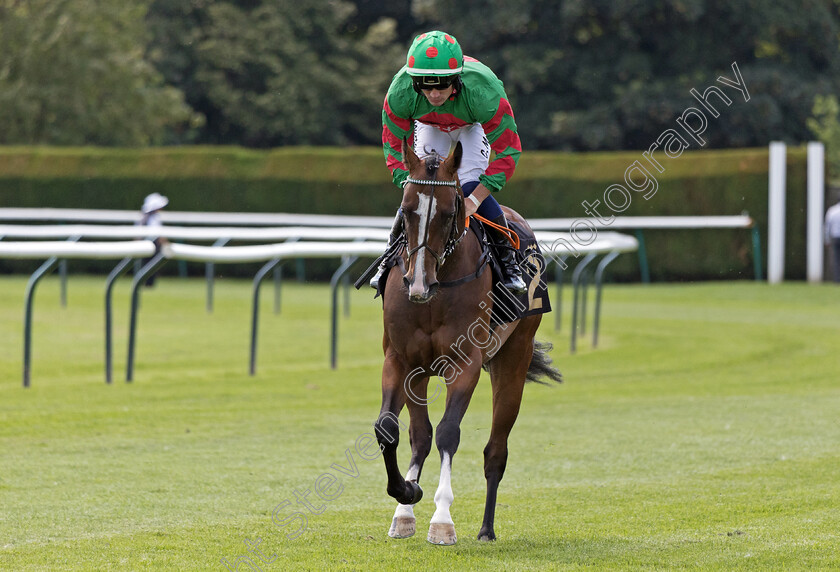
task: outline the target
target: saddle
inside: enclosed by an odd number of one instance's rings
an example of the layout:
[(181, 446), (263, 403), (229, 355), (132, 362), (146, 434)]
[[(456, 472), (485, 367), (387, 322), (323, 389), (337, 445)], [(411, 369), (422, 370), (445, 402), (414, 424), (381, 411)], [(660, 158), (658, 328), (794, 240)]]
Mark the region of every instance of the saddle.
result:
[[(491, 320), (492, 325), (508, 323), (527, 316), (550, 312), (551, 308), (546, 283), (546, 264), (537, 241), (533, 234), (517, 223), (508, 220), (508, 225), (519, 237), (520, 244), (517, 255), (528, 290), (525, 294), (516, 297), (502, 285), (502, 270), (495, 251), (490, 245), (485, 224), (473, 219), (470, 223), (469, 229), (477, 236), (482, 247), (482, 253), (476, 262), (477, 268), (475, 272), (463, 278), (450, 282), (441, 283), (441, 288), (454, 287), (478, 277), (490, 266), (493, 277), (491, 295), (493, 300)], [(383, 296), (388, 273), (396, 265), (404, 272), (401, 254), (404, 252), (405, 241), (402, 237), (392, 244), (370, 267), (356, 282), (357, 289), (367, 281), (380, 264), (384, 262), (386, 270), (379, 282), (380, 286), (374, 297)]]

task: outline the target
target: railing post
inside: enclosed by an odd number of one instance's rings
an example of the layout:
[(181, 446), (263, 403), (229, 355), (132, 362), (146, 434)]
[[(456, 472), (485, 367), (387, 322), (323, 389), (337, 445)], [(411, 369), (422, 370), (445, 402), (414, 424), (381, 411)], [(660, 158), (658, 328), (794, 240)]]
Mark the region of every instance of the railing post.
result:
[(603, 258), (598, 265), (595, 273), (596, 291), (596, 301), (594, 313), (593, 328), (593, 348), (597, 347), (598, 339), (601, 304), (603, 284), (603, 275), (606, 268), (613, 260), (619, 256), (620, 252), (616, 251), (612, 251)]
[(253, 281), (252, 292), (252, 309), (251, 336), (249, 360), (249, 373), (251, 376), (255, 375), (256, 365), (259, 306), (259, 292), (261, 283), (265, 276), (276, 266), (281, 262), (281, 259), (277, 258), (266, 263), (257, 273)]
[[(213, 313), (214, 293), (214, 270), (215, 266), (213, 262), (207, 262), (205, 265), (205, 273), (207, 289), (207, 294), (206, 309), (207, 313)], [(219, 238), (213, 243), (212, 247), (220, 247), (225, 245), (229, 242), (230, 238)]]
[(556, 288), (555, 331), (561, 331), (562, 305), (562, 284), (565, 262), (568, 256), (560, 256), (558, 257), (551, 257), (555, 264), (555, 282)]
[(126, 372), (126, 382), (133, 381), (134, 358), (136, 337), (137, 315), (139, 304), (139, 292), (147, 277), (164, 265), (167, 260), (163, 252), (158, 252), (148, 263), (143, 266), (138, 274), (134, 276), (132, 283), (128, 349)]
[(767, 230), (768, 242), (767, 256), (768, 260), (768, 283), (775, 284), (784, 281), (785, 257), (786, 205), (786, 146), (784, 142), (775, 141), (770, 143), (769, 152), (768, 185), (768, 226)]
[(24, 345), (23, 368), (23, 387), (27, 389), (30, 385), (31, 357), (31, 343), (32, 315), (35, 289), (40, 280), (55, 268), (59, 261), (58, 257), (52, 257), (47, 260), (33, 273), (28, 282), (25, 293), (24, 328)]
[[(60, 303), (63, 308), (67, 306), (67, 291), (68, 269), (68, 263), (66, 259), (61, 259), (59, 262), (60, 288)], [(67, 242), (76, 242), (81, 239), (81, 235), (72, 235), (67, 238)]]
[(580, 327), (580, 333), (582, 336), (586, 334), (586, 327), (587, 305), (588, 292), (590, 273), (588, 272), (582, 272), (580, 280), (581, 282), (581, 296)]
[(105, 294), (105, 375), (107, 384), (112, 383), (112, 357), (113, 353), (112, 349), (113, 345), (112, 340), (112, 298), (113, 286), (117, 279), (128, 271), (132, 265), (133, 258), (127, 257), (122, 260), (109, 274), (106, 281)]
[[(24, 328), (24, 349), (23, 372), (23, 387), (28, 388), (30, 385), (31, 361), (31, 345), (32, 315), (35, 289), (39, 281), (56, 267), (61, 261), (56, 257), (52, 257), (47, 260), (33, 273), (28, 282), (25, 293)], [(78, 236), (72, 236), (67, 239), (68, 242), (76, 242), (81, 238)]]
[(330, 364), (332, 369), (336, 369), (337, 365), (338, 306), (338, 287), (342, 277), (352, 266), (358, 260), (359, 256), (348, 256), (332, 276), (330, 284), (331, 292), (331, 330), (330, 353)]
[(572, 278), (573, 290), (573, 313), (571, 333), (571, 342), (570, 349), (571, 353), (575, 353), (576, 349), (577, 326), (578, 320), (578, 298), (580, 278), (587, 265), (598, 256), (596, 253), (589, 253), (584, 258), (575, 268)]

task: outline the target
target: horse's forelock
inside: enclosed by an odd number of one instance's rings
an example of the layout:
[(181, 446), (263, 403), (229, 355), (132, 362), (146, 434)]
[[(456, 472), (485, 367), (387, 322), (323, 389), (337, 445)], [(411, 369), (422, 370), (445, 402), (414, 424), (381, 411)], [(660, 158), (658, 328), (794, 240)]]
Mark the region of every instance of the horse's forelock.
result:
[(435, 174), (441, 163), (443, 158), (436, 152), (433, 152), (424, 159), (426, 170), (427, 176), (431, 178)]

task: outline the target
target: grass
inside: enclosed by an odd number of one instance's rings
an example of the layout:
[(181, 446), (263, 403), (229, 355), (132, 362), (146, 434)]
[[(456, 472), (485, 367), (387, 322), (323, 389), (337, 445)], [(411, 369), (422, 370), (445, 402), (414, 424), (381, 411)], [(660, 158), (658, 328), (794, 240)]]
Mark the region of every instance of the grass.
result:
[[(166, 279), (143, 294), (134, 384), (123, 383), (129, 291), (124, 283), (116, 288), (115, 384), (105, 385), (103, 369), (103, 278), (70, 277), (68, 308), (60, 308), (57, 279), (46, 279), (36, 293), (32, 388), (21, 388), (23, 277), (0, 278), (0, 570), (202, 570), (249, 569), (246, 555), (260, 570), (427, 570), (722, 569), (835, 569), (840, 567), (840, 418), (838, 289), (829, 285), (730, 283), (607, 287), (599, 349), (582, 339), (575, 355), (568, 354), (568, 329), (555, 333), (550, 314), (537, 337), (555, 343), (554, 358), (566, 381), (555, 387), (529, 385), (511, 441), (511, 454), (499, 497), (495, 544), (475, 541), (482, 515), (484, 484), (481, 452), (489, 433), (490, 393), (484, 379), (462, 424), (462, 444), (454, 461), (452, 510), (460, 540), (455, 547), (434, 547), (424, 542), (437, 476), (436, 452), (429, 458), (422, 483), (427, 496), (417, 507), (418, 535), (398, 542), (386, 534), (396, 504), (386, 495), (382, 459), (364, 460), (355, 449), (356, 438), (369, 432), (378, 411), (381, 356), (381, 308), (368, 292), (353, 292), (351, 318), (342, 318), (338, 370), (328, 368), (328, 292), (325, 286), (285, 284), (281, 315), (272, 314), (269, 289), (263, 295), (257, 376), (247, 376), (250, 287), (245, 281), (218, 280), (213, 314), (205, 313), (203, 281)], [(307, 497), (319, 514), (310, 514), (296, 501), (327, 472), (337, 477), (329, 502)], [(287, 538), (301, 523), (296, 510), (308, 516), (298, 538)], [(402, 468), (407, 466), (407, 437), (403, 435)], [(440, 417), (442, 405), (432, 405), (433, 422)]]

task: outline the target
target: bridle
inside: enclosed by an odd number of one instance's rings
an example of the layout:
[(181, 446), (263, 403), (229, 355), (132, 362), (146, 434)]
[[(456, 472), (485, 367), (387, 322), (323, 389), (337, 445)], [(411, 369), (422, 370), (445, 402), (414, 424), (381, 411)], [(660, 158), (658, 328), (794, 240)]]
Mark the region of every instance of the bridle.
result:
[(405, 179), (406, 183), (410, 183), (423, 186), (429, 185), (435, 187), (453, 187), (456, 195), (456, 205), (461, 208), (456, 208), (455, 218), (453, 216), (452, 228), (448, 239), (441, 254), (436, 253), (428, 244), (430, 224), (432, 219), (432, 213), (433, 201), (429, 201), (428, 210), (426, 218), (426, 225), (423, 231), (423, 237), (421, 242), (414, 248), (407, 251), (407, 260), (410, 260), (411, 256), (422, 249), (426, 249), (434, 257), (436, 264), (436, 272), (442, 267), (446, 259), (455, 249), (462, 238), (466, 235), (467, 229), (466, 223), (463, 232), (458, 233), (458, 217), (462, 216), (461, 204), (457, 199), (457, 194), (460, 190), (460, 186), (457, 180), (449, 181), (443, 181), (431, 179), (414, 179), (409, 177)]

